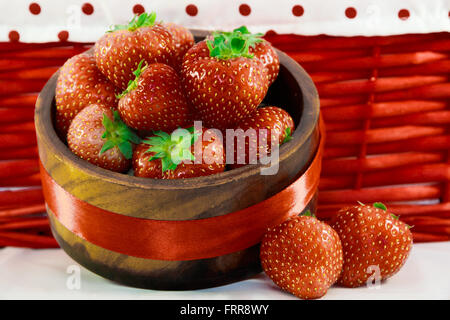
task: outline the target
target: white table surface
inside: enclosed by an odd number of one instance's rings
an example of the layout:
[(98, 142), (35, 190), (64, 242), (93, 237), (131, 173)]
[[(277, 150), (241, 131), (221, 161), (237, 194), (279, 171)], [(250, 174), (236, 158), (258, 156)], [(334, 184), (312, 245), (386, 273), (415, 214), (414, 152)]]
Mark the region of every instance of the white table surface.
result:
[[(251, 279), (224, 286), (208, 289), (189, 291), (157, 291), (132, 288), (117, 284), (103, 278), (81, 267), (60, 249), (37, 250), (14, 248), (0, 249), (0, 299), (157, 299), (161, 300), (182, 299), (192, 300), (201, 299), (205, 300), (220, 299), (224, 300), (233, 299), (296, 299), (295, 297), (278, 289), (263, 273)], [(335, 287), (330, 288), (324, 299), (450, 299), (450, 242), (414, 244), (410, 257), (401, 271), (391, 279), (381, 283), (378, 289), (363, 287), (354, 289)], [(80, 270), (80, 289), (69, 289), (67, 285), (69, 277), (74, 276), (70, 271), (74, 268)]]

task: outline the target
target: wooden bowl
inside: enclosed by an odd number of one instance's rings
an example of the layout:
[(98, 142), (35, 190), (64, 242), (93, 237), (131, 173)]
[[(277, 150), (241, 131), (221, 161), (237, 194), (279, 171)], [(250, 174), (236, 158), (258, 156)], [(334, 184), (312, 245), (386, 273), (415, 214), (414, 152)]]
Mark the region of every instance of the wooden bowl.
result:
[[(278, 173), (274, 175), (260, 175), (261, 165), (251, 165), (210, 176), (189, 179), (169, 180), (145, 179), (109, 171), (93, 165), (75, 156), (58, 137), (52, 125), (52, 113), (55, 107), (55, 90), (58, 72), (51, 77), (41, 92), (36, 104), (35, 121), (41, 166), (54, 181), (73, 197), (99, 208), (130, 217), (171, 221), (176, 220), (191, 220), (222, 216), (256, 204), (278, 193), (289, 185), (304, 172), (317, 150), (319, 139), (319, 98), (313, 82), (302, 67), (284, 53), (277, 51), (281, 66), (278, 78), (269, 90), (264, 103), (281, 107), (288, 111), (295, 121), (296, 129), (290, 142), (281, 146), (279, 157), (280, 164)], [(104, 277), (127, 285), (144, 288), (172, 290), (191, 289), (216, 286), (247, 278), (261, 272), (258, 243), (246, 249), (212, 258), (177, 261), (147, 259), (112, 251), (87, 241), (71, 231), (57, 219), (51, 209), (47, 207), (53, 233), (61, 248), (76, 261), (88, 269)], [(314, 210), (316, 202), (315, 196), (306, 208)], [(206, 33), (194, 31), (197, 40), (202, 39)]]

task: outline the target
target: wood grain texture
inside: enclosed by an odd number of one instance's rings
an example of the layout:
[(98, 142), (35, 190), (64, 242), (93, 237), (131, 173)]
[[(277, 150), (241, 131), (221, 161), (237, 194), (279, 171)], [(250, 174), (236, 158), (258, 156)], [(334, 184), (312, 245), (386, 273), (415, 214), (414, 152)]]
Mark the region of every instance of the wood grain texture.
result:
[[(184, 261), (167, 261), (138, 258), (111, 251), (95, 245), (79, 237), (63, 226), (47, 208), (53, 234), (58, 243), (65, 252), (76, 261), (89, 270), (113, 281), (130, 286), (141, 288), (163, 290), (189, 290), (219, 286), (245, 279), (255, 275), (262, 271), (259, 260), (259, 244), (240, 251), (214, 258)], [(309, 210), (316, 211), (317, 193), (304, 211)]]
[[(52, 117), (55, 107), (54, 94), (58, 72), (51, 77), (36, 101), (35, 121), (40, 159), (45, 169), (60, 186), (77, 198), (105, 210), (134, 217), (163, 220), (190, 220), (224, 215), (250, 206), (268, 198), (281, 191), (304, 172), (316, 152), (319, 139), (318, 121), (319, 117), (319, 99), (312, 81), (303, 69), (294, 61), (282, 52), (278, 51), (281, 65), (279, 77), (271, 87), (263, 103), (282, 107), (290, 113), (296, 125), (292, 141), (280, 147), (280, 165), (277, 175), (260, 175), (261, 165), (251, 165), (210, 176), (189, 179), (169, 180), (146, 179), (112, 172), (95, 166), (72, 154), (65, 144), (59, 140), (53, 128)], [(107, 278), (138, 287), (165, 289), (182, 289), (215, 286), (247, 277), (260, 271), (257, 246), (231, 254), (215, 258), (187, 261), (161, 261), (130, 257), (98, 247), (76, 236), (59, 223), (49, 211), (53, 232), (61, 247), (77, 261), (89, 269)], [(196, 40), (201, 39), (206, 33), (196, 32)], [(308, 206), (315, 207), (316, 196)]]

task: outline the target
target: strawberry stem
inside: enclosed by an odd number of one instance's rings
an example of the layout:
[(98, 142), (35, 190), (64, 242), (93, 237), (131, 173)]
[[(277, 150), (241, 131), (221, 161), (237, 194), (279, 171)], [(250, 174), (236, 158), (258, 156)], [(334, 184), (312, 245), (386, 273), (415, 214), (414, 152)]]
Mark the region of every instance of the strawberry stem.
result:
[(396, 220), (400, 220), (399, 219), (400, 216), (395, 215), (392, 213), (390, 213), (391, 217)]
[(281, 144), (283, 144), (292, 140), (292, 134), (290, 126), (289, 128), (288, 126), (285, 130), (285, 137), (282, 142)]
[[(390, 213), (391, 217), (396, 220), (399, 220), (400, 218), (400, 216), (399, 215), (395, 215), (392, 213)], [(409, 229), (413, 228), (414, 226), (409, 225), (405, 223), (405, 224), (408, 228)]]
[(261, 33), (256, 33), (252, 34), (247, 28), (246, 26), (242, 26), (233, 30), (233, 33), (240, 33), (246, 40), (249, 44), (249, 46), (254, 48), (256, 44), (261, 42), (264, 41), (261, 37), (264, 35)]
[(117, 111), (114, 111), (114, 117), (112, 121), (106, 114), (103, 115), (103, 119), (102, 123), (105, 129), (102, 138), (106, 140), (103, 145), (100, 154), (101, 154), (112, 148), (117, 146), (119, 150), (124, 156), (127, 159), (131, 159), (133, 151), (133, 144), (139, 144), (141, 140), (121, 119)]
[[(383, 203), (379, 202), (375, 202), (373, 205), (373, 207), (381, 209), (385, 211), (387, 211), (387, 208)], [(392, 213), (390, 213), (391, 217), (396, 220), (399, 220), (400, 216), (396, 215)], [(413, 227), (407, 224), (406, 225), (409, 229)]]
[(253, 58), (253, 55), (249, 53), (249, 47), (254, 47), (256, 43), (263, 41), (261, 38), (262, 34), (251, 34), (246, 27), (243, 26), (230, 32), (225, 32), (221, 31), (213, 32), (212, 39), (208, 39), (206, 42), (208, 48), (210, 52), (210, 56), (219, 59), (227, 60), (239, 57)]
[(137, 84), (138, 80), (142, 73), (147, 67), (148, 66), (146, 63), (144, 67), (141, 67), (145, 60), (143, 59), (142, 59), (139, 64), (137, 68), (133, 73), (135, 75), (135, 79), (128, 82), (128, 85), (126, 89), (120, 94), (116, 95), (116, 98), (119, 99), (126, 95), (128, 93), (137, 88)]
[(306, 211), (300, 215), (304, 216), (307, 216), (315, 218), (316, 216), (309, 210)]
[(375, 202), (374, 204), (373, 202), (373, 207), (381, 209), (384, 211), (387, 211), (387, 208), (383, 203), (379, 202)]
[(156, 20), (156, 14), (155, 12), (151, 12), (150, 14), (144, 12), (138, 16), (139, 15), (135, 15), (129, 23), (124, 25), (115, 25), (111, 30), (107, 31), (108, 33), (120, 30), (128, 30), (133, 32), (134, 31), (139, 28), (144, 27), (148, 27), (153, 26)]
[(171, 171), (175, 170), (180, 163), (185, 160), (194, 160), (194, 156), (191, 152), (191, 147), (198, 138), (198, 134), (194, 132), (194, 126), (187, 129), (177, 129), (170, 136), (168, 133), (161, 131), (157, 131), (153, 132), (155, 136), (150, 137), (143, 141), (143, 142), (151, 146), (144, 153), (153, 152), (154, 154), (147, 160), (150, 161), (161, 159), (162, 169), (163, 173), (169, 170)]

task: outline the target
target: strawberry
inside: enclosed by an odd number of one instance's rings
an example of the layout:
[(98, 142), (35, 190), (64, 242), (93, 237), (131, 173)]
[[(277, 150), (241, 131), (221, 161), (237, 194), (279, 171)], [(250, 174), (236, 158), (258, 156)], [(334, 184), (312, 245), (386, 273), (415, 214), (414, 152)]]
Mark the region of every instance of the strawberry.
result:
[[(272, 148), (274, 143), (280, 145), (293, 139), (291, 135), (294, 130), (294, 122), (290, 115), (283, 109), (273, 106), (267, 106), (259, 108), (253, 113), (240, 121), (235, 129), (242, 129), (242, 131), (236, 131), (235, 135), (238, 137), (234, 142), (234, 157), (233, 161), (227, 160), (231, 168), (237, 168), (250, 163), (257, 163), (257, 160), (266, 155), (270, 154)], [(239, 139), (239, 133), (245, 138), (245, 144), (243, 138)], [(253, 136), (251, 131), (248, 129), (253, 129)], [(248, 132), (248, 136), (243, 135)]]
[[(161, 131), (157, 131), (154, 136), (150, 137), (137, 146), (133, 155), (133, 162), (134, 176), (159, 179), (172, 179), (189, 178), (209, 175), (225, 171), (223, 147), (222, 141), (218, 135), (212, 130), (203, 129), (203, 133), (194, 133), (194, 126), (182, 131), (179, 129), (175, 130), (171, 135)], [(175, 135), (178, 133), (183, 133), (186, 135)]]
[(277, 54), (275, 50), (269, 42), (263, 39), (261, 42), (255, 44), (255, 46), (249, 48), (249, 52), (262, 62), (267, 71), (269, 80), (269, 86), (275, 81), (279, 73), (280, 67), (279, 59)]
[(131, 81), (127, 89), (121, 94), (118, 106), (118, 110), (123, 121), (129, 126), (137, 130), (142, 131), (160, 130), (170, 132), (182, 125), (186, 122), (189, 113), (189, 109), (178, 74), (173, 68), (167, 65), (159, 63), (150, 64), (142, 67), (143, 59), (134, 73), (136, 77), (135, 80)]
[(176, 52), (176, 44), (171, 34), (167, 28), (156, 22), (156, 15), (154, 12), (150, 14), (144, 13), (135, 17), (126, 25), (117, 25), (111, 30), (104, 34), (96, 43), (94, 47), (94, 53), (98, 67), (105, 76), (117, 86), (122, 89), (126, 89), (130, 81), (134, 79), (133, 72), (143, 58), (148, 64), (157, 62), (167, 64), (172, 66), (176, 66), (175, 56)]
[(225, 33), (216, 32), (209, 38), (194, 45), (186, 54), (183, 59), (181, 74), (184, 87), (189, 100), (206, 127), (221, 129), (233, 128), (238, 121), (252, 113), (258, 106), (266, 95), (268, 87), (268, 79), (267, 72), (262, 63), (249, 54), (248, 42), (238, 33), (234, 33), (230, 36)]
[(124, 172), (128, 171), (131, 164), (132, 153), (134, 144), (140, 143), (140, 138), (122, 122), (117, 112), (103, 105), (97, 104), (91, 104), (82, 110), (73, 120), (69, 128), (67, 137), (70, 150), (79, 157), (93, 164), (106, 169), (118, 172)]
[(397, 217), (387, 211), (386, 207), (380, 203), (376, 203), (372, 206), (362, 204), (341, 209), (338, 213), (332, 220), (331, 224), (340, 236), (342, 243), (344, 255), (344, 262), (343, 271), (338, 283), (348, 287), (357, 287), (365, 284), (375, 271), (379, 270), (380, 280), (386, 279), (390, 277), (400, 270), (408, 256), (412, 246), (412, 235), (407, 225), (399, 220)]
[(275, 81), (278, 75), (280, 67), (279, 60), (278, 56), (275, 50), (269, 42), (261, 38), (264, 34), (258, 33), (254, 34), (250, 33), (248, 29), (244, 26), (236, 29), (232, 32), (238, 32), (242, 34), (246, 38), (249, 43), (249, 53), (254, 55), (254, 57), (260, 60), (263, 64), (267, 71), (269, 80), (269, 86)]
[(176, 65), (176, 70), (179, 71), (183, 58), (185, 54), (195, 43), (193, 34), (186, 28), (180, 25), (173, 23), (165, 23), (162, 25), (168, 29), (174, 38), (176, 51), (175, 55)]
[(65, 64), (61, 67), (57, 81), (55, 96), (56, 103), (55, 124), (56, 129), (60, 137), (65, 141), (68, 128), (73, 118), (86, 106), (93, 103), (100, 103), (111, 108), (115, 108), (118, 101), (115, 96), (119, 91), (97, 68), (94, 57), (88, 53), (82, 53), (67, 60)]
[(308, 211), (303, 215), (294, 217), (269, 230), (263, 237), (260, 248), (260, 257), (263, 270), (278, 286), (302, 299), (313, 299), (322, 297), (327, 291), (329, 287), (335, 283), (341, 273), (343, 261), (343, 256), (341, 242), (336, 232), (328, 225), (318, 220)]

